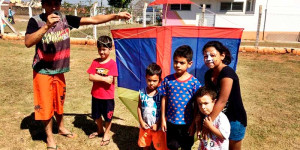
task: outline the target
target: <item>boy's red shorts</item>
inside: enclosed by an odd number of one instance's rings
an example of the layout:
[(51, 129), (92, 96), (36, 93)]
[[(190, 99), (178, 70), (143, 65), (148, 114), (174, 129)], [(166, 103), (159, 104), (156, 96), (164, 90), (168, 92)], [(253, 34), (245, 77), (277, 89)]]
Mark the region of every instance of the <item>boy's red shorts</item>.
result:
[(34, 98), (35, 120), (48, 120), (53, 116), (55, 111), (58, 114), (63, 114), (63, 106), (65, 98), (66, 86), (65, 81), (64, 74), (50, 75), (40, 74), (33, 71), (33, 80)]

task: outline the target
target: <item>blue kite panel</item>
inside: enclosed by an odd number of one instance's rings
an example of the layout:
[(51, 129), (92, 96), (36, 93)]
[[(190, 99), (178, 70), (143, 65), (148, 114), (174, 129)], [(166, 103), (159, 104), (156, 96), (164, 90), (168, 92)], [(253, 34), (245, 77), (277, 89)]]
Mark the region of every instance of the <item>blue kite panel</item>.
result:
[(140, 89), (146, 86), (145, 73), (146, 68), (150, 63), (155, 62), (156, 62), (156, 38), (142, 38), (138, 39), (114, 39), (116, 51), (116, 60), (118, 67), (118, 71), (119, 75), (118, 77), (118, 81), (122, 81), (123, 82), (118, 82), (118, 86), (138, 91)]
[(190, 67), (188, 71), (196, 77), (200, 81), (203, 86), (204, 82), (204, 77), (205, 73), (208, 69), (205, 64), (203, 55), (202, 50), (205, 44), (210, 41), (218, 41), (220, 42), (230, 50), (232, 58), (232, 62), (228, 65), (235, 70), (236, 70), (237, 63), (238, 57), (238, 51), (240, 44), (241, 40), (239, 39), (232, 39), (212, 38), (195, 38), (177, 37), (173, 37), (172, 40), (172, 47), (171, 74), (176, 72), (175, 71), (173, 67), (173, 54), (174, 52), (179, 46), (184, 45), (188, 45), (192, 48), (194, 53), (193, 58), (193, 64), (191, 68)]

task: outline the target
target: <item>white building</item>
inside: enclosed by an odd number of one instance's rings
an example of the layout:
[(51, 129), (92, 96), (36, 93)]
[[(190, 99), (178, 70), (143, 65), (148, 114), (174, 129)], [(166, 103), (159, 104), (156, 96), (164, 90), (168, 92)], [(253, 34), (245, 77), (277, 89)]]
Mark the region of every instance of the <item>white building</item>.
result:
[[(300, 31), (300, 0), (190, 0), (196, 4), (169, 4), (166, 12), (166, 5), (163, 6), (163, 25), (199, 25), (221, 27), (229, 27), (244, 28), (243, 39), (255, 39), (258, 25), (259, 11), (259, 6), (262, 5), (262, 10), (260, 30), (260, 38), (266, 40), (299, 41)], [(202, 7), (204, 3), (206, 6), (206, 10), (204, 16), (204, 22), (199, 21), (195, 18), (202, 18)]]

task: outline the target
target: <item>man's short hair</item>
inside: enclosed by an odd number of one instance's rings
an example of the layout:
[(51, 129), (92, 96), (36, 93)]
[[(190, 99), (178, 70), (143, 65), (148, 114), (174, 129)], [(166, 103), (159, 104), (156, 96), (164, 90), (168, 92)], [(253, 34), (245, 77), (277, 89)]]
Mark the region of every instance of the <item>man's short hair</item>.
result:
[(182, 57), (186, 58), (188, 62), (191, 62), (193, 58), (193, 51), (191, 47), (187, 45), (183, 45), (179, 47), (175, 50), (173, 57), (173, 59), (176, 57)]

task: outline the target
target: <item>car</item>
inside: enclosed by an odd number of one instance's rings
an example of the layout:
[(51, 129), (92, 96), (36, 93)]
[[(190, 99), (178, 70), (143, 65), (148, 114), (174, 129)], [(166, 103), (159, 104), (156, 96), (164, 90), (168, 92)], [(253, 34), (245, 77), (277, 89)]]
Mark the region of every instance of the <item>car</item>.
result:
[[(149, 24), (150, 24), (150, 23), (152, 20), (152, 16), (150, 15), (146, 15), (146, 23)], [(136, 22), (139, 23), (143, 23), (143, 16), (139, 16), (136, 18)]]

